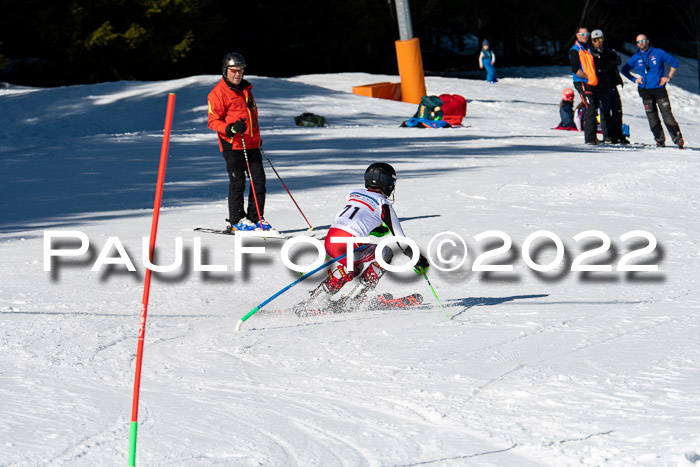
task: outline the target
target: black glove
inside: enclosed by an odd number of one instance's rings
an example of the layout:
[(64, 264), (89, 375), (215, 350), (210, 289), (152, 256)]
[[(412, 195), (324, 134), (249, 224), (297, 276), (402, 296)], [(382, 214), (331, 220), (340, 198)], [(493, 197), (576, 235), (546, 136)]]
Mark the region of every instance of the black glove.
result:
[(226, 131), (227, 136), (232, 137), (238, 133), (243, 133), (247, 130), (247, 126), (245, 121), (246, 120), (242, 118), (236, 122), (227, 126)]
[(429, 266), (428, 260), (422, 255), (420, 255), (419, 259), (415, 266), (414, 265), (414, 270), (417, 274), (422, 275), (426, 274), (428, 272)]

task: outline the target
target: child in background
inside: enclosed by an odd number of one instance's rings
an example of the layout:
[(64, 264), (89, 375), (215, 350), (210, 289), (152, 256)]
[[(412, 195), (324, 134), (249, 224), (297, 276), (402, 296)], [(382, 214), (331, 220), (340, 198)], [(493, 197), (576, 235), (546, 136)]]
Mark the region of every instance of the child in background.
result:
[(574, 119), (574, 108), (573, 104), (574, 100), (574, 90), (567, 88), (562, 91), (562, 99), (559, 105), (560, 123), (555, 129), (559, 130), (578, 131), (578, 129)]
[(495, 70), (495, 62), (496, 58), (494, 52), (490, 49), (490, 45), (488, 40), (484, 40), (482, 44), (482, 50), (479, 56), (479, 65), (480, 69), (486, 69), (487, 73), (487, 82), (492, 84), (497, 82)]

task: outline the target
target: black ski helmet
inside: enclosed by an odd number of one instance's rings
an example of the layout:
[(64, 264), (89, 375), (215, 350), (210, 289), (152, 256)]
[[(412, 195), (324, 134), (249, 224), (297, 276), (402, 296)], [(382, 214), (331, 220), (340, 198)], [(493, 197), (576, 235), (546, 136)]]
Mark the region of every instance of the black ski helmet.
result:
[(225, 78), (227, 72), (227, 68), (232, 66), (239, 67), (245, 69), (246, 66), (245, 61), (242, 55), (237, 53), (229, 53), (224, 56), (222, 63), (222, 74)]
[(364, 177), (365, 179), (365, 187), (379, 189), (388, 197), (392, 194), (395, 188), (397, 177), (396, 172), (392, 166), (386, 163), (377, 162), (372, 164), (366, 169)]

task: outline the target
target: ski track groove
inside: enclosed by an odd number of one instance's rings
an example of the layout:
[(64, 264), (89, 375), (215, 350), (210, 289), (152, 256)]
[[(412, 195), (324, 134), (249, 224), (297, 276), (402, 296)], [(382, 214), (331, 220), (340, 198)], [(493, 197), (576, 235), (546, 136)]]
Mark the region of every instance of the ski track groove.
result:
[(356, 443), (351, 442), (348, 438), (342, 438), (328, 430), (320, 428), (318, 425), (312, 425), (295, 418), (294, 423), (298, 426), (303, 427), (307, 434), (309, 439), (317, 440), (319, 432), (326, 436), (329, 439), (334, 440), (337, 444), (341, 444), (348, 447), (356, 454), (359, 459), (349, 460), (347, 454), (343, 454), (343, 458), (341, 458), (332, 450), (326, 451), (335, 458), (333, 463), (327, 461), (323, 462), (327, 465), (349, 465), (347, 466), (367, 465), (371, 464), (369, 459), (363, 452), (363, 448)]
[[(627, 332), (622, 332), (607, 338), (593, 342), (586, 343), (576, 348), (561, 352), (530, 363), (524, 363), (518, 364), (513, 368), (490, 380), (485, 384), (479, 387), (476, 392), (469, 397), (465, 402), (470, 402), (486, 388), (496, 382), (500, 381), (518, 371), (525, 369), (533, 369), (539, 367), (542, 363), (554, 360), (600, 345), (608, 343), (617, 339), (632, 336), (640, 332), (644, 332), (662, 325), (673, 324), (673, 319), (665, 319), (664, 321), (635, 329)], [(531, 333), (511, 340), (488, 346), (480, 351), (488, 351), (499, 346), (530, 337), (533, 335)], [(543, 332), (544, 328), (537, 331), (537, 333)]]
[[(394, 467), (412, 467), (420, 465), (426, 465), (435, 463), (451, 461), (456, 460), (461, 460), (478, 457), (487, 456), (487, 455), (503, 453), (511, 450), (517, 447), (518, 445), (516, 442), (509, 447), (495, 450), (476, 453), (472, 454), (449, 457), (417, 462), (408, 464), (390, 464)], [(382, 467), (389, 467), (389, 465), (386, 465)]]
[(94, 434), (86, 436), (79, 440), (59, 454), (53, 457), (47, 461), (46, 465), (55, 465), (60, 462), (61, 464), (74, 463), (87, 455), (91, 449), (105, 443), (112, 443), (114, 439), (123, 439), (128, 438), (127, 433), (128, 422), (122, 418), (113, 423), (112, 425), (101, 430)]

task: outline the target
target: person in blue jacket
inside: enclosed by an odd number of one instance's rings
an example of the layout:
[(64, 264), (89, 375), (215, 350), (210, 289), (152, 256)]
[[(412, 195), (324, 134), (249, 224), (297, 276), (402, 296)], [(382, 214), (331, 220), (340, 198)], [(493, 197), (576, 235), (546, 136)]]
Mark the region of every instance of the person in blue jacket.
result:
[(494, 52), (490, 48), (490, 44), (488, 40), (484, 40), (482, 44), (482, 50), (479, 56), (479, 67), (482, 69), (486, 69), (487, 73), (487, 77), (486, 79), (488, 83), (493, 84), (497, 82), (495, 69), (495, 65), (496, 57)]
[[(649, 124), (658, 147), (663, 147), (665, 143), (665, 137), (659, 116), (659, 110), (665, 125), (674, 143), (682, 150), (684, 142), (680, 129), (673, 115), (669, 98), (665, 85), (672, 79), (679, 65), (679, 61), (661, 49), (652, 47), (646, 35), (640, 33), (636, 40), (638, 50), (622, 68), (621, 73), (627, 78), (638, 85), (638, 92), (642, 98)], [(670, 68), (667, 74), (665, 69), (667, 63)]]

